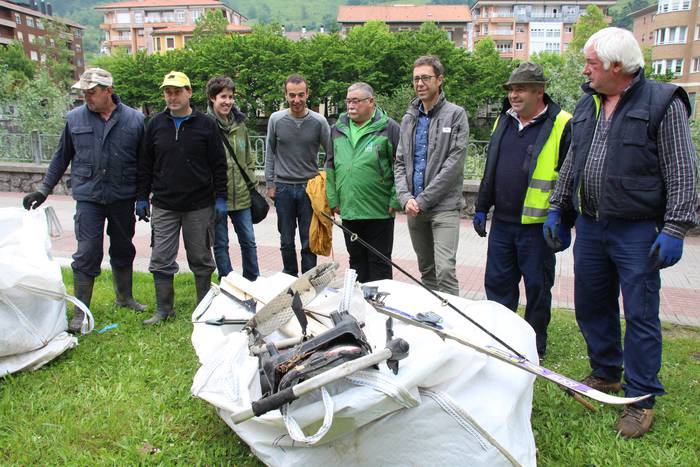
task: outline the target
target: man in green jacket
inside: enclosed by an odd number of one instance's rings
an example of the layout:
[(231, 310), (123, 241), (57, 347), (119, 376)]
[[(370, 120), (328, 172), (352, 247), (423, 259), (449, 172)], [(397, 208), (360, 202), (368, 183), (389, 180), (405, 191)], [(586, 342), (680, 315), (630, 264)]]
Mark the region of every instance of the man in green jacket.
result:
[[(342, 114), (331, 130), (331, 144), (328, 150), (326, 166), (327, 174), (327, 195), (330, 208), (342, 217), (345, 226), (390, 259), (393, 245), (394, 213), (401, 208), (396, 198), (394, 183), (393, 168), (400, 129), (397, 123), (376, 106), (372, 87), (359, 81), (348, 88), (346, 100), (347, 112)], [(350, 267), (356, 270), (359, 283), (392, 278), (391, 266), (357, 242), (353, 242), (346, 232), (345, 240), (350, 259)]]
[[(245, 124), (246, 117), (234, 103), (235, 84), (229, 76), (217, 76), (208, 81), (206, 88), (209, 102), (208, 115), (215, 119), (223, 138), (227, 138), (235, 155), (225, 146), (227, 165), (227, 209), (241, 248), (242, 274), (248, 280), (255, 281), (259, 275), (257, 252), (251, 212), (251, 196), (241, 172), (241, 167), (250, 180), (256, 180), (255, 171), (255, 159), (250, 150), (248, 139), (248, 130)], [(214, 255), (219, 277), (225, 277), (233, 270), (229, 254), (228, 220), (223, 216), (215, 225)]]

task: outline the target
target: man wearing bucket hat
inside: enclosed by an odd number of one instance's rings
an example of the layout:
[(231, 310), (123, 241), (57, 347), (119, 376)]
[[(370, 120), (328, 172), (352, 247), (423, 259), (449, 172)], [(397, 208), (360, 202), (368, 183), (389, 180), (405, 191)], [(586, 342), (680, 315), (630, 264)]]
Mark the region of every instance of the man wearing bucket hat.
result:
[(487, 162), (477, 197), (473, 226), (479, 236), (486, 237), (486, 214), (494, 207), (488, 244), (485, 284), (487, 298), (500, 303), (514, 311), (518, 308), (520, 278), (524, 279), (526, 298), (525, 320), (535, 329), (538, 353), (542, 358), (546, 352), (547, 332), (551, 309), (551, 290), (554, 280), (555, 252), (567, 247), (571, 240), (570, 231), (572, 217), (560, 227), (561, 245), (554, 249), (549, 247), (542, 235), (542, 226), (547, 217), (548, 199), (558, 176), (558, 171), (568, 151), (570, 142), (570, 114), (562, 110), (545, 92), (546, 79), (541, 65), (526, 61), (516, 68), (503, 86), (507, 93), (503, 108), (494, 126), (487, 152)]
[(155, 314), (143, 324), (154, 324), (174, 316), (174, 274), (178, 272), (177, 255), (181, 230), (190, 270), (194, 273), (198, 303), (210, 289), (211, 274), (216, 269), (211, 250), (215, 217), (221, 218), (227, 215), (227, 168), (223, 144), (215, 121), (190, 105), (192, 90), (189, 78), (184, 73), (173, 71), (165, 75), (162, 86), (167, 109), (153, 117), (146, 129), (144, 154), (139, 163), (139, 178), (136, 211), (139, 220), (152, 221), (152, 251), (149, 268), (154, 278), (157, 305)]
[[(135, 230), (134, 204), (137, 184), (137, 163), (144, 133), (144, 119), (141, 113), (123, 104), (113, 90), (113, 77), (108, 71), (98, 68), (89, 68), (72, 87), (83, 92), (85, 104), (68, 112), (63, 132), (46, 174), (38, 190), (25, 196), (23, 202), (25, 209), (34, 209), (41, 205), (71, 164), (72, 197), (76, 200), (75, 231), (77, 247), (72, 264), (75, 296), (89, 307), (95, 278), (100, 274), (103, 255), (103, 240), (105, 221), (110, 242), (109, 253), (117, 305), (143, 311), (145, 307), (133, 299), (132, 292), (132, 271), (135, 249), (132, 240)], [(85, 315), (77, 308), (69, 326), (70, 332), (79, 332)]]

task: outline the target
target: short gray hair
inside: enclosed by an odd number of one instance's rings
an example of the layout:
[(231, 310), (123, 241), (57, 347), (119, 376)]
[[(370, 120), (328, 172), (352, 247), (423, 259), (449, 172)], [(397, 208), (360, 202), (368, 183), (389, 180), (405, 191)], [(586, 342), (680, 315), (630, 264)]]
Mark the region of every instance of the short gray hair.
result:
[(363, 92), (369, 97), (374, 97), (374, 93), (373, 89), (369, 84), (362, 82), (355, 82), (357, 83), (353, 83), (348, 89), (347, 92), (350, 92), (358, 90)]
[(614, 27), (609, 27), (600, 30), (591, 36), (586, 43), (583, 50), (593, 50), (601, 61), (605, 70), (609, 70), (612, 63), (620, 63), (624, 73), (629, 74), (635, 73), (644, 66), (644, 60), (642, 52), (638, 43), (631, 32), (625, 29)]

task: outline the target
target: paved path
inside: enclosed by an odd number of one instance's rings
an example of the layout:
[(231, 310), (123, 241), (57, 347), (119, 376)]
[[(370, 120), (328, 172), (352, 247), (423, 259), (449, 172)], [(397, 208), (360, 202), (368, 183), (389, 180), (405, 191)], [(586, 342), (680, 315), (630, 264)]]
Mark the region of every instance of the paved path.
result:
[[(688, 325), (700, 326), (700, 238), (686, 238), (683, 258), (676, 266), (662, 271), (661, 316), (662, 321)], [(460, 229), (460, 241), (457, 256), (460, 293), (464, 297), (477, 300), (485, 298), (483, 283), (487, 241), (477, 236), (472, 227), (470, 220), (462, 219)], [(279, 249), (279, 236), (276, 226), (276, 214), (273, 207), (267, 219), (255, 226), (255, 230), (261, 274), (267, 276), (283, 269)], [(55, 209), (64, 231), (62, 237), (53, 240), (52, 252), (63, 264), (69, 265), (71, 256), (75, 249), (73, 225), (74, 202), (71, 197), (52, 195), (45, 204)], [(572, 248), (557, 254), (556, 281), (553, 290), (554, 307), (573, 309), (573, 263)], [(415, 276), (419, 277), (415, 256), (410, 243), (405, 217), (401, 214), (396, 221), (393, 260)], [(147, 271), (150, 252), (150, 224), (137, 222), (135, 241), (137, 252), (134, 268), (141, 271)], [(348, 257), (340, 229), (334, 226), (333, 258), (340, 263), (342, 268), (347, 267)], [(21, 206), (22, 193), (0, 193), (0, 207)], [(233, 230), (231, 227), (231, 255), (234, 269), (241, 264), (239, 251)], [(182, 244), (177, 260), (182, 271), (188, 270)], [(410, 281), (397, 271), (395, 275), (396, 280)], [(521, 303), (524, 303), (524, 291), (521, 281)], [(332, 258), (319, 258), (326, 261)]]

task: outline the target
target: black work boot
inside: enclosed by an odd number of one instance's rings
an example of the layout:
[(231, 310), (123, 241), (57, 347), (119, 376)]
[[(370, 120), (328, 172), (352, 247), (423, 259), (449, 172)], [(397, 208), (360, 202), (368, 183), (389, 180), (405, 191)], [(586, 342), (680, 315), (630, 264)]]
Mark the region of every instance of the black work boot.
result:
[(134, 298), (132, 292), (133, 270), (132, 265), (124, 268), (113, 268), (112, 273), (113, 282), (115, 293), (115, 303), (117, 306), (129, 308), (138, 312), (143, 312), (146, 307), (142, 304), (137, 302)]
[(174, 287), (173, 283), (174, 279), (172, 275), (166, 275), (155, 273), (153, 273), (156, 296), (156, 309), (152, 317), (144, 321), (143, 324), (150, 325), (175, 317), (175, 311), (173, 310), (174, 296)]
[(195, 275), (195, 282), (197, 298), (197, 304), (199, 304), (209, 291), (211, 287), (211, 274), (206, 275)]
[[(75, 297), (82, 302), (89, 308), (93, 291), (94, 283), (94, 278), (85, 274), (73, 270), (74, 292)], [(85, 317), (85, 313), (75, 306), (74, 314), (72, 319), (69, 324), (68, 331), (75, 334), (80, 332), (81, 325)]]

